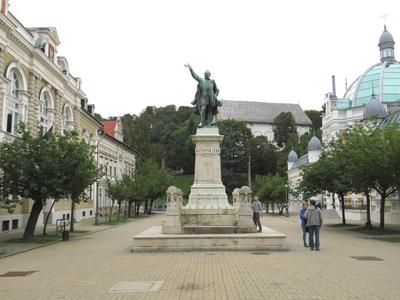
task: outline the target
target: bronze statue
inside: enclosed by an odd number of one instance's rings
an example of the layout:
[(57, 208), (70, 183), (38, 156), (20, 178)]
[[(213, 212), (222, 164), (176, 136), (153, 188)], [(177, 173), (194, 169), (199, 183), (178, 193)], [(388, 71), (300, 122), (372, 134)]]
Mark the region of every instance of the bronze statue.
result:
[(219, 91), (216, 84), (214, 80), (210, 79), (211, 74), (207, 69), (204, 74), (204, 79), (197, 75), (189, 64), (185, 64), (185, 67), (188, 67), (190, 71), (193, 78), (198, 82), (197, 89), (194, 100), (190, 103), (196, 106), (196, 110), (200, 115), (200, 122), (198, 127), (209, 126), (215, 125), (214, 116), (218, 114), (218, 106), (221, 106), (223, 104), (217, 98)]

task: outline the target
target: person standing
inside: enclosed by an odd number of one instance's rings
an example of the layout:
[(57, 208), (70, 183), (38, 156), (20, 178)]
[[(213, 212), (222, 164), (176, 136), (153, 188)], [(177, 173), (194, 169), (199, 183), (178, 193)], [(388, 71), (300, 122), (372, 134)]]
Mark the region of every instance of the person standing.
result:
[(306, 227), (307, 225), (309, 232), (309, 242), (310, 250), (312, 250), (319, 251), (320, 249), (320, 226), (321, 228), (323, 222), (322, 218), (322, 214), (320, 209), (316, 209), (315, 204), (316, 206), (316, 204), (315, 200), (311, 200), (309, 206), (306, 211), (303, 218), (307, 219)]
[(308, 247), (306, 240), (306, 236), (308, 231), (308, 229), (306, 225), (307, 224), (307, 220), (304, 216), (308, 206), (308, 203), (306, 202), (305, 201), (302, 205), (302, 209), (300, 210), (300, 214), (301, 226), (303, 234), (303, 239), (304, 247)]
[(257, 228), (257, 232), (262, 232), (262, 226), (260, 220), (261, 215), (262, 217), (262, 206), (258, 196), (254, 196), (254, 201), (251, 207), (252, 207), (253, 213), (253, 220)]

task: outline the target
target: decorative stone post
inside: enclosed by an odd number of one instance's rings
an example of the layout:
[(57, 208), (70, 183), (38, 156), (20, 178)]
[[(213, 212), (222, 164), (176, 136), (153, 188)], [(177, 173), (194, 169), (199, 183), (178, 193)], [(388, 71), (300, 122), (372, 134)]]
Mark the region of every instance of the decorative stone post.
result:
[(251, 196), (252, 192), (250, 188), (247, 186), (243, 186), (239, 191), (239, 196), (240, 202), (238, 210), (237, 225), (237, 233), (251, 233), (256, 232), (256, 227), (252, 219), (253, 213), (252, 209), (251, 208)]
[(167, 201), (167, 206), (165, 214), (165, 218), (163, 221), (161, 233), (165, 234), (179, 234), (182, 232), (180, 216), (180, 211), (182, 203), (182, 191), (174, 186), (170, 186), (166, 191)]

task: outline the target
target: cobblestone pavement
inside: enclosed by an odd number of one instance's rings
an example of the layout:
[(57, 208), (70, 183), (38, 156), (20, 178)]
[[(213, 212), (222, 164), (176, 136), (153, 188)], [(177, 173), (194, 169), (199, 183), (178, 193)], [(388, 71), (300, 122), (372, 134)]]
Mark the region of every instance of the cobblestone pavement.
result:
[[(72, 241), (53, 244), (16, 255), (0, 259), (0, 274), (18, 271), (37, 271), (23, 277), (0, 277), (0, 299), (179, 299), (400, 299), (400, 245), (366, 238), (360, 234), (334, 228), (324, 227), (321, 232), (321, 252), (316, 252), (302, 246), (300, 228), (295, 215), (289, 218), (269, 216), (263, 217), (262, 223), (287, 235), (290, 250), (285, 252), (207, 252), (131, 253), (130, 249), (133, 243), (132, 237), (150, 226), (161, 224), (162, 215), (139, 219), (107, 230), (99, 231)], [(161, 281), (161, 288), (153, 291), (131, 292), (110, 291), (120, 283), (129, 282), (139, 282), (141, 287), (145, 287), (144, 281)], [(378, 261), (359, 261), (350, 256), (372, 256), (382, 259)]]

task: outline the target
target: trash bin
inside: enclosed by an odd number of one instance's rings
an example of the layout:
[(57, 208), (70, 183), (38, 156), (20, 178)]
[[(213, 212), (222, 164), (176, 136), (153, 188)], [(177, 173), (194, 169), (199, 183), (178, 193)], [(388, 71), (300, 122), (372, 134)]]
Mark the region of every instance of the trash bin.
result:
[(69, 241), (69, 231), (63, 231), (62, 238), (63, 241)]

